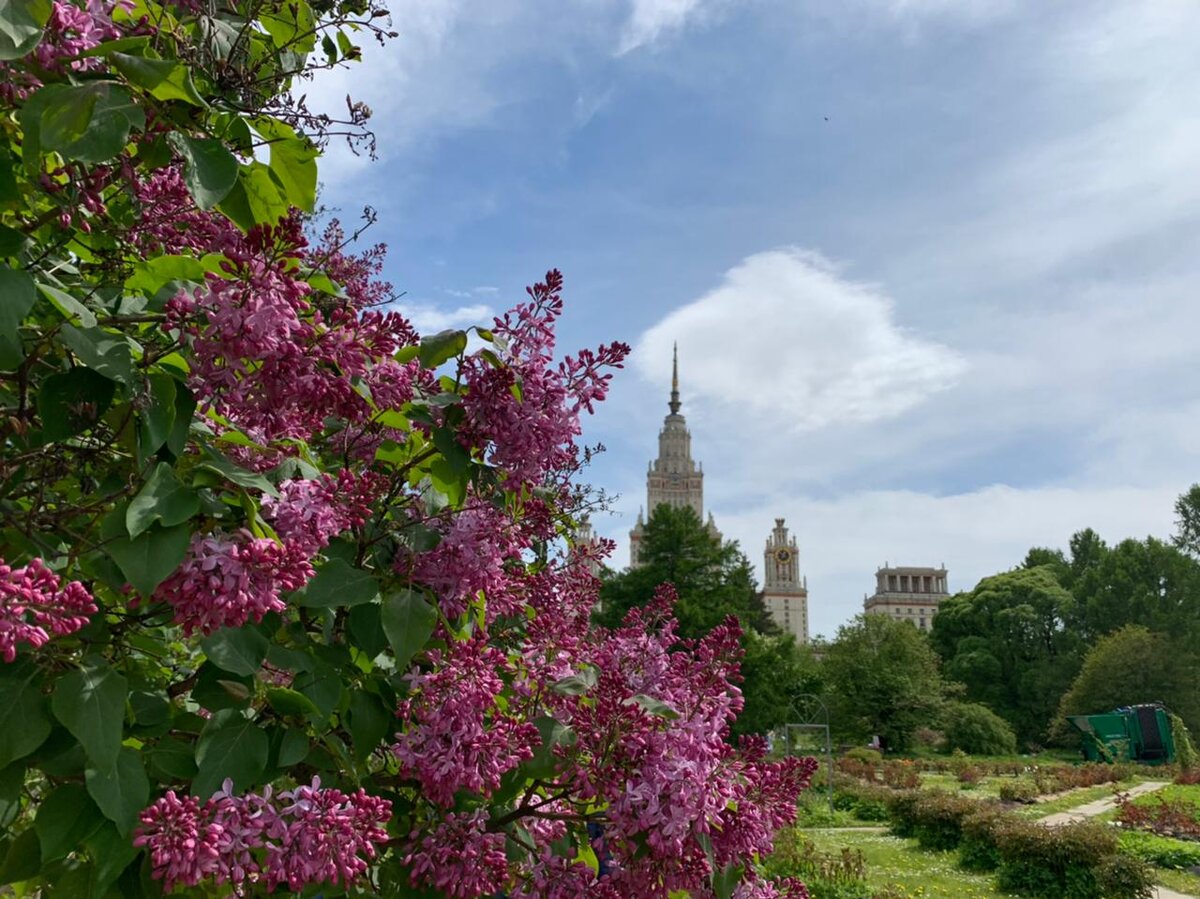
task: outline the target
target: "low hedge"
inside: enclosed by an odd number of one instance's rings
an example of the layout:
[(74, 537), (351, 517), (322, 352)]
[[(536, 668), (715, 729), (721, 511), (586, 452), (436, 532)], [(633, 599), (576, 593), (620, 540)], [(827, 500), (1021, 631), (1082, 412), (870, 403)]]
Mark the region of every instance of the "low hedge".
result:
[(980, 802), (958, 795), (936, 791), (908, 791), (894, 794), (888, 801), (893, 832), (898, 836), (916, 838), (923, 848), (942, 850), (959, 849), (960, 865), (971, 870), (995, 870), (1000, 889), (1043, 899), (1145, 899), (1152, 895), (1151, 871), (1142, 859), (1119, 852), (1118, 831), (1109, 826), (1089, 821), (1060, 827), (1046, 827), (1003, 811), (997, 803)]

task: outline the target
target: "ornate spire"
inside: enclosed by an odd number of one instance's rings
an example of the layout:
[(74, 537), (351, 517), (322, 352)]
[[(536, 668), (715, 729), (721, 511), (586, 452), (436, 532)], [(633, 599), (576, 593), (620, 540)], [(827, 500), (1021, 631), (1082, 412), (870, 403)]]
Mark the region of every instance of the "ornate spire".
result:
[(677, 347), (677, 343), (673, 345), (673, 371), (671, 397), (669, 407), (672, 415), (677, 415), (681, 406), (679, 395), (678, 364)]

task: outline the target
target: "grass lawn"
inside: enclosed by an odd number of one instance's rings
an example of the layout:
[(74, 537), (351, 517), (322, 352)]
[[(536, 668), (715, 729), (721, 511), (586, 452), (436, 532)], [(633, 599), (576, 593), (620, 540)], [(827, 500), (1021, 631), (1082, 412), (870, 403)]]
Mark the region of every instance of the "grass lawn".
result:
[(1200, 876), (1184, 871), (1175, 870), (1155, 869), (1156, 879), (1158, 883), (1171, 889), (1187, 895), (1200, 897)]
[(918, 849), (915, 841), (902, 839), (885, 833), (829, 830), (804, 830), (804, 835), (815, 843), (821, 851), (834, 852), (847, 847), (861, 851), (866, 858), (869, 885), (876, 889), (891, 885), (900, 886), (904, 896), (923, 899), (998, 899), (1012, 895), (996, 891), (990, 875), (967, 873), (956, 867), (957, 852), (933, 852)]

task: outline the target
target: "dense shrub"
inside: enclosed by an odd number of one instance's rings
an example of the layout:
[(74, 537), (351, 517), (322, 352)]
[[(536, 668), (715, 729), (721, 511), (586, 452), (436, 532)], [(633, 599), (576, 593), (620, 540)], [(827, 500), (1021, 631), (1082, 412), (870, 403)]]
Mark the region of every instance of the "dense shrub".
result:
[(844, 759), (851, 759), (861, 762), (877, 764), (882, 763), (882, 754), (877, 750), (865, 747), (854, 747), (844, 754)]
[(961, 836), (959, 844), (959, 865), (965, 869), (972, 871), (993, 871), (999, 866), (1000, 858), (996, 843), (996, 829), (1013, 819), (994, 806), (989, 805), (980, 807), (964, 817), (961, 823)]
[(922, 848), (941, 850), (957, 849), (962, 836), (962, 826), (964, 819), (978, 811), (981, 803), (958, 795), (940, 792), (927, 792), (912, 808), (912, 831)]
[(1157, 867), (1173, 869), (1186, 869), (1200, 865), (1200, 842), (1174, 839), (1140, 831), (1129, 831), (1121, 834), (1119, 841), (1122, 851)]
[(1051, 828), (1009, 818), (992, 827), (999, 862), (997, 880), (1001, 889), (1047, 899), (1142, 899), (1151, 895), (1152, 884), (1149, 869), (1141, 860), (1119, 854), (1117, 833), (1110, 828), (1097, 823), (1087, 822)]
[(834, 809), (850, 812), (855, 818), (865, 821), (886, 821), (889, 817), (889, 800), (894, 792), (878, 786), (861, 784), (856, 784), (836, 789), (833, 799)]
[(954, 702), (948, 704), (944, 718), (944, 731), (947, 745), (952, 748), (979, 755), (1010, 755), (1016, 752), (1016, 737), (1008, 723), (982, 704), (974, 703)]
[(1028, 779), (1021, 778), (1006, 781), (1000, 785), (999, 790), (1000, 799), (1007, 802), (1030, 803), (1034, 802), (1041, 792), (1036, 782)]

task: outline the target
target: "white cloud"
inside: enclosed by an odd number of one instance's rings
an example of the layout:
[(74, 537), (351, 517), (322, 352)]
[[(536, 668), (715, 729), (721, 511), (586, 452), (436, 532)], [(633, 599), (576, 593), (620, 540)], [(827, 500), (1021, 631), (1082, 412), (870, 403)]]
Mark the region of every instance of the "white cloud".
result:
[(397, 310), (406, 317), (417, 331), (422, 334), (431, 334), (452, 328), (476, 325), (490, 325), (494, 317), (494, 312), (488, 305), (476, 304), (448, 310), (426, 303), (409, 303), (399, 302), (395, 304)]
[(666, 34), (680, 30), (692, 19), (700, 15), (706, 6), (705, 0), (632, 0), (632, 8), (619, 44), (618, 53), (623, 54), (644, 45), (653, 43)]
[(726, 273), (722, 284), (701, 298), (673, 312), (644, 334), (635, 351), (635, 364), (643, 375), (659, 385), (669, 378), (672, 343), (678, 342), (689, 396), (767, 414), (788, 430), (808, 430), (837, 423), (866, 422), (898, 416), (937, 392), (952, 386), (965, 369), (964, 360), (953, 350), (905, 331), (894, 321), (892, 300), (876, 287), (847, 280), (821, 255), (794, 249), (782, 249), (752, 255)]

